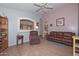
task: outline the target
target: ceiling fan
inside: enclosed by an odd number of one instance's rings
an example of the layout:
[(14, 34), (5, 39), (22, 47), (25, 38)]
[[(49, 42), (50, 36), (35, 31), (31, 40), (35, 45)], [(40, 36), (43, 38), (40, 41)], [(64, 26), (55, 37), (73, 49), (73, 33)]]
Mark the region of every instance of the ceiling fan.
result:
[(34, 6), (39, 7), (39, 9), (35, 11), (38, 12), (43, 9), (54, 9), (51, 7), (47, 6), (48, 4), (47, 3), (43, 3), (39, 4), (34, 3)]

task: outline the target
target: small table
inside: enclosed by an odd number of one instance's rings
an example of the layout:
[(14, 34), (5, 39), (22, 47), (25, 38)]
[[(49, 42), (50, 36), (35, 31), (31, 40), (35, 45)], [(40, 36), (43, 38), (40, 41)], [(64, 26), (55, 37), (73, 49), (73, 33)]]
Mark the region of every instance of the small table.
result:
[(23, 44), (23, 35), (17, 35), (17, 46), (18, 44), (18, 40), (21, 40), (21, 44)]

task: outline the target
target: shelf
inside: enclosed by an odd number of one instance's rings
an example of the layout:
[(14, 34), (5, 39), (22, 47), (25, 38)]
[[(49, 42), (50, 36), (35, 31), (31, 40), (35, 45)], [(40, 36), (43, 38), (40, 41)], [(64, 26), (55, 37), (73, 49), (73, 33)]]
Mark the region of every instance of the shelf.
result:
[(75, 40), (79, 40), (79, 36), (73, 36), (72, 38), (77, 39)]
[(2, 52), (2, 50), (7, 48), (8, 46), (8, 21), (7, 17), (0, 16), (0, 52)]
[(76, 54), (79, 54), (75, 52), (77, 51), (76, 48), (79, 48), (79, 43), (76, 41), (79, 41), (79, 36), (75, 36), (71, 37), (73, 38), (73, 55), (76, 56)]
[(79, 56), (79, 53), (75, 53), (75, 56)]
[(79, 43), (77, 43), (76, 42), (75, 47), (79, 48)]

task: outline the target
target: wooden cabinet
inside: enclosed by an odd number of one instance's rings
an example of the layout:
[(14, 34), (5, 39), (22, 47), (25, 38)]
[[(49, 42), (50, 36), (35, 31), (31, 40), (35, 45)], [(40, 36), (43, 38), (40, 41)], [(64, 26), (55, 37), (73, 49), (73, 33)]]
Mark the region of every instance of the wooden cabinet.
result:
[(1, 52), (8, 47), (8, 21), (7, 17), (0, 16), (0, 52)]
[[(73, 39), (73, 55), (76, 56), (78, 55), (79, 57), (79, 53), (76, 53), (79, 52), (79, 43), (79, 42), (76, 41), (79, 41), (79, 36), (74, 36), (72, 37)], [(77, 47), (78, 49), (78, 50), (76, 49)], [(76, 50), (77, 50), (78, 51), (76, 51)]]

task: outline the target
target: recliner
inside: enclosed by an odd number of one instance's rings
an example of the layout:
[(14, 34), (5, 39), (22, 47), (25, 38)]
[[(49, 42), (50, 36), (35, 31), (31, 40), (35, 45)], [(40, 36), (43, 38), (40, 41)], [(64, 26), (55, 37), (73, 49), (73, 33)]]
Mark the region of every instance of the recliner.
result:
[(40, 37), (38, 35), (38, 31), (30, 31), (29, 39), (29, 43), (32, 45), (41, 43), (40, 42)]

